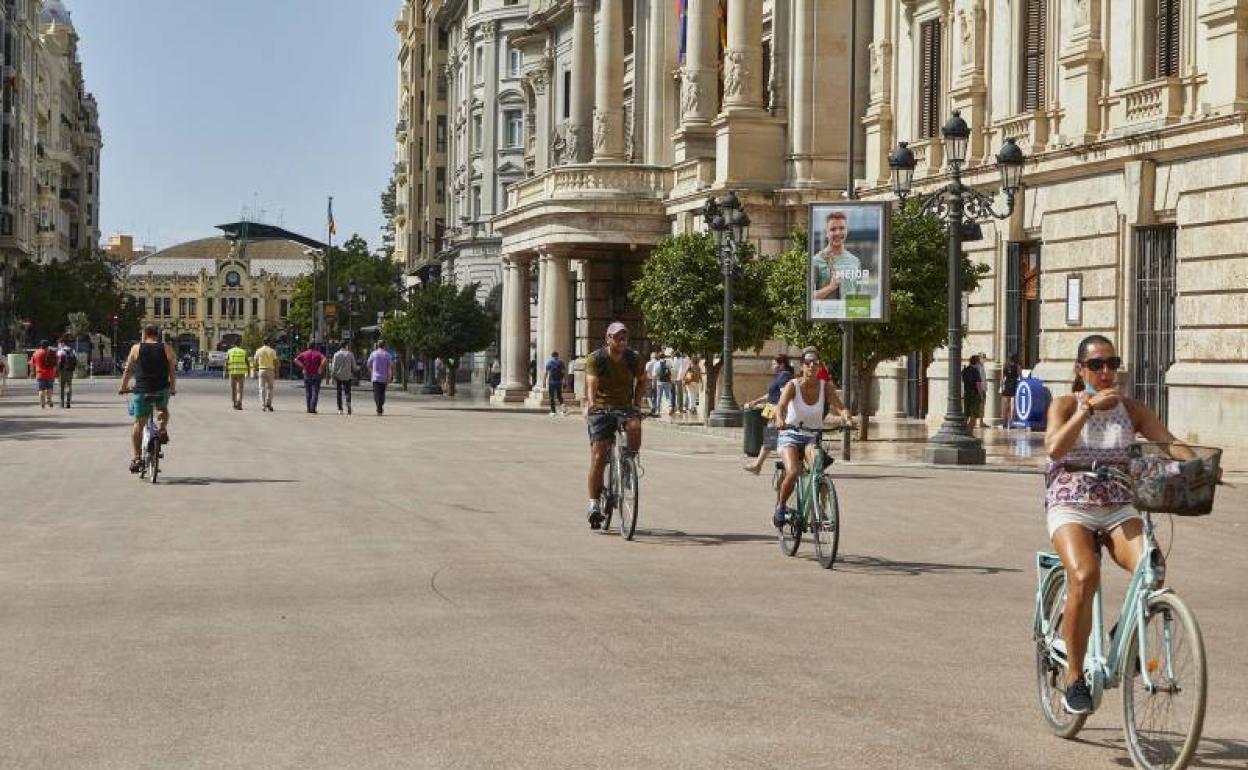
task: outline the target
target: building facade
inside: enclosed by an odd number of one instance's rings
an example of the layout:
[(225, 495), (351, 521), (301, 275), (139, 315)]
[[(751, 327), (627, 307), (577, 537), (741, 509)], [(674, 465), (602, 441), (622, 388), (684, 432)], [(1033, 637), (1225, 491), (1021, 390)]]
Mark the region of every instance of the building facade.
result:
[[(1226, 448), (1229, 465), (1248, 468), (1248, 232), (1242, 205), (1248, 198), (1248, 3), (1224, 0), (1197, 3), (1172, 0), (1011, 0), (906, 0), (874, 4), (871, 28), (867, 132), (866, 197), (889, 196), (887, 155), (898, 141), (907, 141), (919, 160), (915, 188), (931, 188), (941, 181), (940, 124), (957, 108), (972, 128), (968, 179), (990, 190), (997, 186), (992, 156), (1007, 137), (1014, 138), (1029, 156), (1017, 205), (1009, 220), (984, 227), (984, 239), (965, 245), (969, 254), (992, 271), (968, 301), (966, 353), (987, 353), (991, 375), (1013, 354), (1057, 393), (1068, 392), (1078, 340), (1093, 332), (1112, 338), (1126, 363), (1119, 376), (1126, 391), (1152, 405), (1178, 437)], [(899, 361), (882, 380), (883, 411), (901, 411), (903, 372)], [(944, 404), (945, 361), (931, 365), (932, 405)]]
[(134, 259), (126, 270), (125, 290), (142, 305), (144, 323), (155, 323), (173, 336), (178, 353), (195, 355), (225, 348), (240, 340), (250, 326), (276, 339), (286, 334), (295, 279), (313, 272), (313, 261), (306, 251), (326, 248), (322, 244), (276, 227), (251, 223), (220, 225), (226, 236), (190, 241)]
[[(400, 55), (399, 167), (409, 184), (400, 187), (399, 248), (410, 272), (423, 279), (442, 272), (458, 282), (476, 281), (501, 312), (502, 384), (497, 399), (541, 401), (546, 395), (529, 381), (530, 363), (558, 350), (568, 359), (584, 355), (597, 345), (608, 321), (619, 318), (632, 323), (638, 341), (644, 343), (644, 328), (626, 293), (645, 258), (662, 237), (703, 228), (700, 212), (707, 196), (738, 190), (754, 222), (752, 236), (765, 254), (783, 249), (793, 225), (804, 223), (807, 202), (839, 199), (847, 185), (847, 147), (851, 124), (848, 72), (850, 2), (840, 0), (689, 0), (683, 20), (668, 0), (414, 0), (406, 3), (396, 27), (404, 41)], [(860, 28), (869, 28), (870, 2), (859, 2)], [(856, 103), (865, 104), (866, 84), (859, 82)], [(491, 277), (503, 287), (487, 292)]]

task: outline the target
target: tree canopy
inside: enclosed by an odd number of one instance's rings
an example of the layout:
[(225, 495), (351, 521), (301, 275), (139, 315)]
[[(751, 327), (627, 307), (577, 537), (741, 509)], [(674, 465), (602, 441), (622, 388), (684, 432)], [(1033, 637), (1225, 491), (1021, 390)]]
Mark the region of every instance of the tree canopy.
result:
[[(118, 335), (121, 340), (137, 338), (142, 316), (140, 307), (123, 293), (120, 274), (115, 266), (101, 255), (87, 250), (67, 260), (43, 265), (27, 262), (19, 268), (14, 283), (14, 316), (30, 321), (29, 339), (35, 341), (55, 338), (67, 332), (71, 323), (70, 314), (84, 314), (87, 328), (102, 332), (111, 332), (115, 315), (118, 320)], [(84, 318), (75, 316), (74, 329), (80, 329)]]
[[(346, 241), (341, 248), (335, 247), (328, 250), (330, 289), (331, 301), (337, 301), (337, 290), (354, 281), (364, 293), (367, 300), (355, 309), (355, 329), (375, 323), (378, 312), (388, 312), (396, 306), (398, 297), (398, 281), (397, 266), (383, 255), (370, 254), (367, 242), (357, 234)], [(325, 260), (318, 257), (313, 274), (298, 278), (292, 292), (289, 320), (305, 339), (310, 339), (317, 302), (325, 299), (326, 285)], [(350, 321), (344, 304), (338, 308), (338, 329), (345, 330)]]
[(401, 312), (384, 323), (382, 329), (383, 337), (403, 352), (457, 360), (464, 354), (484, 349), (493, 341), (494, 319), (476, 299), (477, 287), (475, 283), (459, 288), (449, 284), (436, 283), (414, 291)]
[[(719, 256), (712, 235), (699, 233), (674, 236), (663, 240), (643, 264), (641, 277), (632, 285), (631, 298), (640, 306), (649, 338), (687, 353), (698, 353), (706, 363), (707, 403), (713, 403), (720, 364), (712, 362), (723, 344), (723, 304), (724, 280)], [(766, 291), (767, 261), (755, 260), (752, 247), (746, 247), (734, 270), (733, 333), (735, 347), (739, 350), (760, 348), (772, 330), (771, 307)]]

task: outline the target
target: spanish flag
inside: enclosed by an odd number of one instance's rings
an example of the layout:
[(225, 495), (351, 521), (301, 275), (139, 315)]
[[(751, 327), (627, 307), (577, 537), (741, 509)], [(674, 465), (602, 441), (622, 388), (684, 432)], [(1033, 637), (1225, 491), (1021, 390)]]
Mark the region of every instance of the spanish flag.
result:
[(336, 225), (334, 220), (332, 204), (333, 202), (333, 197), (329, 195), (328, 202), (327, 223), (328, 233), (332, 236), (336, 234)]

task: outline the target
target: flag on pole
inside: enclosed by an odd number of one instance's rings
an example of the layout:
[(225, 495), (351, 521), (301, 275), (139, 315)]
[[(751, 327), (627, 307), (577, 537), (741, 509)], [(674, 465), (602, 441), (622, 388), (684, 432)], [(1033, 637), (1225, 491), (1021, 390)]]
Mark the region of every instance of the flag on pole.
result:
[(337, 234), (336, 225), (334, 219), (332, 206), (333, 200), (331, 195), (328, 200), (327, 226), (328, 232), (331, 236)]

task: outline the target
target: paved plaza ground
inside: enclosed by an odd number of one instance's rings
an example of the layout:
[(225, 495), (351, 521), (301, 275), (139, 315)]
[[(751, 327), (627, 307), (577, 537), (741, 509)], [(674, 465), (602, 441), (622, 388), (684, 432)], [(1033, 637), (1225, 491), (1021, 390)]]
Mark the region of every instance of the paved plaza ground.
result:
[[(657, 427), (646, 430), (640, 533), (635, 543), (590, 532), (584, 524), (586, 441), (578, 418), (446, 409), (444, 403), (399, 396), (379, 419), (361, 392), (355, 417), (338, 416), (326, 392), (319, 416), (304, 414), (301, 388), (280, 384), (276, 414), (261, 413), (249, 380), (246, 410), (233, 411), (223, 380), (187, 381), (173, 403), (172, 436), (160, 485), (144, 485), (127, 472), (127, 421), (114, 379), (80, 382), (74, 410), (40, 411), (25, 382), (12, 382), (0, 414), (0, 768), (1119, 768), (1126, 766), (1119, 693), (1112, 691), (1076, 742), (1048, 735), (1035, 703), (1031, 630), (1035, 550), (1045, 547), (1039, 475), (838, 464), (834, 469), (844, 511), (843, 559), (831, 573), (818, 568), (806, 544), (794, 559), (781, 556), (769, 523), (769, 481), (742, 473), (733, 444), (715, 437)], [(1163, 523), (1171, 582), (1189, 602), (1203, 626), (1210, 669), (1208, 713), (1197, 768), (1248, 768), (1248, 579), (1248, 485), (1222, 489), (1214, 516)], [(1106, 605), (1114, 608), (1124, 580), (1114, 574)]]

